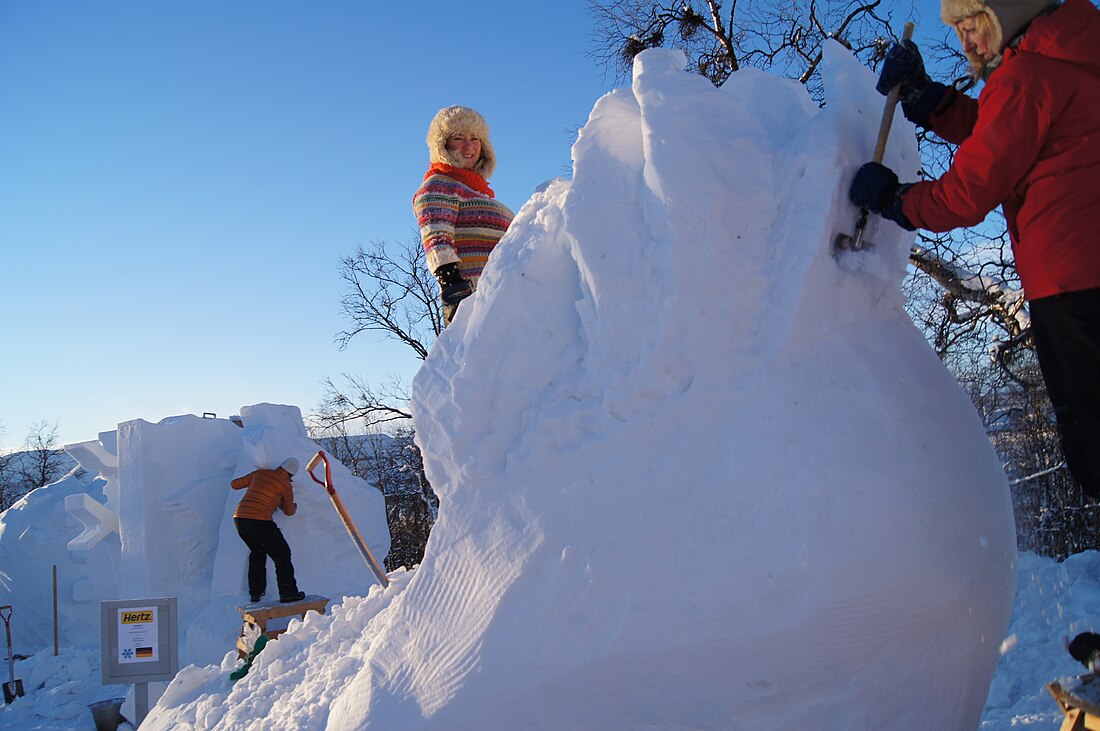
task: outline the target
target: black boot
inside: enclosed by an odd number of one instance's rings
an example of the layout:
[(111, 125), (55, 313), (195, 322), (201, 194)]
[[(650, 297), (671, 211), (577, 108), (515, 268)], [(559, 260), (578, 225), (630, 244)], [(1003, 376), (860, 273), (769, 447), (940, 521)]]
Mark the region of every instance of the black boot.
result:
[(471, 295), (473, 291), (471, 282), (462, 276), (456, 263), (450, 263), (439, 266), (434, 273), (441, 289), (441, 300), (446, 305), (456, 305), (463, 299)]
[(1080, 662), (1092, 672), (1100, 668), (1100, 635), (1090, 632), (1086, 632), (1077, 635), (1068, 645), (1068, 650), (1072, 657)]

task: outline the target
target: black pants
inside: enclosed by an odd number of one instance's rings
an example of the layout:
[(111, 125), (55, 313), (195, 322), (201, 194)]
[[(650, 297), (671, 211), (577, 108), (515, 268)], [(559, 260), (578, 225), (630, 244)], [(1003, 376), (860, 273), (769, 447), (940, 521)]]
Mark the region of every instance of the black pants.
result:
[(248, 579), (249, 593), (251, 597), (260, 597), (265, 593), (267, 581), (266, 560), (270, 555), (275, 567), (277, 584), (281, 598), (296, 594), (298, 591), (291, 559), (291, 550), (275, 521), (234, 518), (234, 523), (241, 538), (250, 550), (248, 562)]
[(1100, 497), (1100, 287), (1039, 299), (1029, 302), (1033, 335), (1042, 372), (1055, 413), (1068, 468), (1085, 493), (1093, 498)]

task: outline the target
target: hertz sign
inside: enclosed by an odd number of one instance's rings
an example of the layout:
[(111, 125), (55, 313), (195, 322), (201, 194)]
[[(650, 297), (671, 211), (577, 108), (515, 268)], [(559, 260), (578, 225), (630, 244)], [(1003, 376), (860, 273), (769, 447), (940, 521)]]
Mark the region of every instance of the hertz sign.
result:
[(149, 683), (171, 681), (179, 670), (177, 604), (176, 596), (100, 601), (101, 681), (103, 685), (134, 684), (134, 710), (137, 727), (149, 712)]

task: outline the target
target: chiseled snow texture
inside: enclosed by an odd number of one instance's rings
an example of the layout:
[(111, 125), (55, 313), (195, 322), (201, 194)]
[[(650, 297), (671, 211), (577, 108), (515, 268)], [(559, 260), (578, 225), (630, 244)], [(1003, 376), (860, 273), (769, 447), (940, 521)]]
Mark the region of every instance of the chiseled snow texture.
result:
[[(574, 179), (552, 182), (523, 207), (470, 298), (414, 380), (413, 408), (420, 442), (442, 507), (422, 566), (390, 587), (269, 645), (244, 683), (228, 691), (223, 668), (181, 672), (143, 729), (233, 728), (261, 716), (267, 729), (738, 729), (975, 729), (1013, 609), (1016, 550), (1008, 486), (975, 412), (903, 312), (900, 285), (912, 236), (874, 217), (868, 231), (872, 250), (833, 256), (833, 236), (855, 226), (844, 190), (855, 168), (870, 156), (883, 105), (871, 74), (834, 43), (826, 49), (828, 107), (818, 110), (800, 85), (745, 68), (719, 89), (684, 71), (682, 53), (654, 49), (638, 56), (632, 86), (599, 99), (574, 148)], [(903, 172), (919, 165), (911, 126), (898, 117), (885, 163)]]

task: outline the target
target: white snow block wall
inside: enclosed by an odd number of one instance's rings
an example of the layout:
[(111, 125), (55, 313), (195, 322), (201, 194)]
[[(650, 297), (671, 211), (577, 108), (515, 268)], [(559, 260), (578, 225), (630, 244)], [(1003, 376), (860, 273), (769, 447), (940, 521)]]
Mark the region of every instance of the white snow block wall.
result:
[[(884, 100), (873, 91), (874, 75), (832, 43), (826, 57), (827, 107), (818, 110), (801, 86), (747, 68), (719, 89), (684, 71), (680, 53), (650, 49), (635, 61), (633, 85), (600, 98), (574, 147), (574, 180), (555, 182), (524, 206), (478, 285), (415, 378), (413, 406), (419, 442), (442, 507), (421, 568), (375, 626), (367, 660), (327, 713), (329, 729), (393, 729), (811, 728), (975, 729), (1012, 609), (1016, 548), (1009, 492), (1002, 471), (969, 402), (905, 315), (900, 288), (912, 235), (872, 216), (869, 251), (834, 255), (835, 234), (852, 233), (857, 213), (845, 200), (851, 175), (871, 154)], [(912, 128), (898, 113), (885, 162), (910, 180), (919, 164)]]
[[(245, 492), (229, 489), (229, 481), (259, 468), (276, 468), (288, 457), (298, 458), (301, 467), (293, 479), (295, 500), (298, 507), (295, 515), (288, 517), (277, 511), (274, 517), (290, 546), (298, 585), (303, 592), (335, 598), (351, 595), (365, 595), (375, 580), (344, 526), (326, 490), (309, 477), (305, 466), (318, 451), (318, 445), (307, 438), (300, 413), (296, 407), (261, 406), (242, 409), (243, 430), (239, 452), (230, 477), (225, 483), (229, 504), (222, 517), (218, 531), (220, 548), (214, 570), (213, 597), (231, 597), (240, 603), (247, 602), (247, 548), (238, 536), (231, 515)], [(330, 457), (333, 485), (365, 543), (380, 564), (388, 553), (390, 542), (384, 497), (378, 489), (352, 474), (348, 468)], [(278, 595), (273, 564), (269, 561), (267, 599), (277, 599)], [(324, 466), (320, 465), (313, 471), (319, 479), (324, 480)]]
[(205, 419), (192, 415), (165, 418), (155, 425), (141, 419), (118, 424), (119, 456), (119, 512), (122, 542), (122, 594), (127, 597), (179, 597), (181, 616), (189, 616), (208, 599), (213, 560), (218, 547), (217, 528), (226, 510), (229, 480), (241, 447), (241, 429), (226, 419)]

